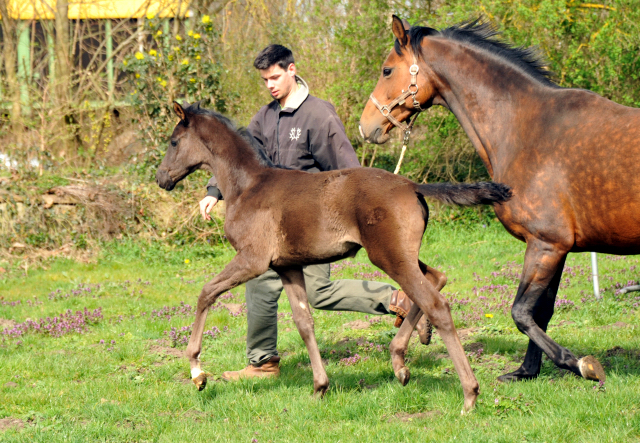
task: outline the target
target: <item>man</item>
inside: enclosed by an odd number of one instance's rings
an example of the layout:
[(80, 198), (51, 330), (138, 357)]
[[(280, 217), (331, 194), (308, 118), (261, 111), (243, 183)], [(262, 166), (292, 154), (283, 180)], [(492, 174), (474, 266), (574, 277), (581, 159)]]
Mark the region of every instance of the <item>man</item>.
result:
[[(356, 167), (360, 166), (356, 154), (347, 137), (343, 126), (332, 105), (325, 101), (310, 95), (306, 82), (297, 76), (292, 52), (282, 45), (270, 45), (259, 53), (254, 64), (274, 100), (259, 110), (248, 125), (248, 130), (261, 145), (273, 163), (293, 169), (314, 172)], [(280, 358), (277, 352), (277, 304), (283, 288), (280, 278), (275, 271), (270, 270), (261, 276), (246, 283), (246, 294), (248, 329), (247, 336), (247, 355), (250, 365), (239, 371), (226, 371), (221, 377), (227, 381), (254, 377), (278, 376)], [(396, 325), (400, 324), (412, 305), (406, 294), (385, 283), (350, 280), (330, 281), (330, 264), (308, 266), (304, 268), (305, 282), (309, 303), (313, 308), (326, 310), (357, 311), (372, 314), (397, 314)], [(210, 220), (210, 211), (222, 197), (214, 176), (209, 182), (207, 195), (200, 203), (200, 211), (204, 219)]]

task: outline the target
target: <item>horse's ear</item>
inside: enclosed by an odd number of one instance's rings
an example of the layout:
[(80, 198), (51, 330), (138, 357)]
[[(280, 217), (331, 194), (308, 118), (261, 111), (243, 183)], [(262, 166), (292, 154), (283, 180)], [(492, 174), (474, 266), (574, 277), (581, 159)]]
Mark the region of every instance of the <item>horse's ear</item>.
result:
[(187, 121), (186, 115), (184, 110), (182, 106), (177, 102), (174, 101), (173, 105), (173, 109), (176, 114), (180, 119), (182, 121), (186, 123)]
[(194, 104), (196, 109), (201, 109), (201, 104), (202, 100), (200, 100), (195, 103)]
[(393, 14), (392, 19), (392, 29), (393, 33), (399, 42), (402, 47), (406, 46), (408, 42), (408, 37), (406, 31), (405, 26), (403, 22), (400, 18)]
[(409, 31), (411, 27), (411, 26), (407, 20), (406, 19), (402, 19), (402, 23), (405, 30), (405, 31)]

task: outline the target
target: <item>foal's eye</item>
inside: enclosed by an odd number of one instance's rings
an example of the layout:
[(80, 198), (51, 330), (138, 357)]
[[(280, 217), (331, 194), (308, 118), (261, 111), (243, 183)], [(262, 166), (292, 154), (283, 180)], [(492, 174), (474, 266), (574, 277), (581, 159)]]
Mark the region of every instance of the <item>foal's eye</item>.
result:
[(178, 141), (172, 140), (171, 141), (171, 146), (176, 147), (178, 143), (176, 142)]
[(392, 71), (392, 69), (390, 68), (383, 68), (383, 76), (385, 77), (389, 77), (391, 75)]

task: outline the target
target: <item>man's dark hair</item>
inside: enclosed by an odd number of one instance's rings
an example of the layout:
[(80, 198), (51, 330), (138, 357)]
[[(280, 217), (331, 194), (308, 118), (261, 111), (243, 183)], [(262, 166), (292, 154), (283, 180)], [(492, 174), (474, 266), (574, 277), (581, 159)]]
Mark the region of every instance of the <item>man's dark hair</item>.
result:
[(263, 49), (257, 56), (254, 61), (254, 67), (259, 70), (269, 69), (272, 66), (276, 64), (286, 71), (290, 64), (295, 63), (293, 55), (291, 50), (281, 45), (276, 44), (272, 44)]

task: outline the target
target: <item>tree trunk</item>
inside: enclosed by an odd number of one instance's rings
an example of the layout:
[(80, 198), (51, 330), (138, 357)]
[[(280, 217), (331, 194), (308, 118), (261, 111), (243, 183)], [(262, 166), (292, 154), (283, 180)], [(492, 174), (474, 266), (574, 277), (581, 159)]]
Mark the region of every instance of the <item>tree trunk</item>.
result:
[(16, 137), (16, 142), (21, 143), (22, 126), (22, 122), (20, 98), (20, 94), (16, 71), (17, 61), (17, 53), (16, 22), (9, 14), (8, 4), (8, 0), (0, 0), (0, 13), (2, 16), (3, 38), (3, 55), (7, 86), (6, 95), (8, 99), (12, 103), (10, 119), (13, 133)]
[(56, 114), (60, 115), (60, 127), (64, 132), (60, 138), (61, 145), (57, 153), (59, 157), (63, 157), (68, 154), (71, 146), (70, 134), (67, 133), (69, 122), (74, 119), (71, 115), (70, 104), (71, 91), (70, 76), (71, 65), (70, 56), (70, 26), (68, 18), (68, 0), (56, 0), (55, 21), (55, 76), (53, 88), (55, 92), (55, 102)]

